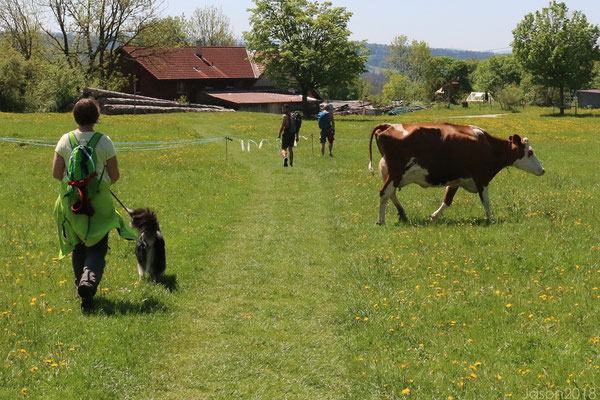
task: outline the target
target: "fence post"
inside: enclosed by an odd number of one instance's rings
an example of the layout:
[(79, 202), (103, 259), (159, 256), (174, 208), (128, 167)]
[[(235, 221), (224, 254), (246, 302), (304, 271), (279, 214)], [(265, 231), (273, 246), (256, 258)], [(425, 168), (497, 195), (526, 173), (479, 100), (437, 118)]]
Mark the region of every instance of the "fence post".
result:
[(226, 146), (226, 162), (228, 159), (228, 141), (232, 141), (234, 140), (228, 137), (223, 137), (225, 138)]

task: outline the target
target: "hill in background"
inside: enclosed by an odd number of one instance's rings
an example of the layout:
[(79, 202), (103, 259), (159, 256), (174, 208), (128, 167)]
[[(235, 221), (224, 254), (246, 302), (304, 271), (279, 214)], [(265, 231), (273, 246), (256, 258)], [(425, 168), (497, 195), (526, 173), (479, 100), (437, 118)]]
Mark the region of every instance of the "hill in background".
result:
[[(390, 46), (385, 44), (373, 44), (367, 43), (366, 46), (370, 51), (370, 52), (367, 62), (367, 68), (372, 72), (376, 72), (380, 68), (385, 68), (387, 59), (388, 59), (390, 50), (389, 51)], [(446, 56), (458, 59), (486, 59), (494, 55), (500, 54), (502, 53), (473, 51), (456, 49), (436, 48), (431, 48), (431, 55), (435, 57), (440, 56)]]

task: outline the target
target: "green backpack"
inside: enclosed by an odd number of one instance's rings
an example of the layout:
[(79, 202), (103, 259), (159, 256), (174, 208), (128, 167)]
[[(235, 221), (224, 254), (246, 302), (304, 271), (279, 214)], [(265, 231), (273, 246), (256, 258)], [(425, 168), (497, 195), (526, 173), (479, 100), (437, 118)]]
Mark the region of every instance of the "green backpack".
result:
[(103, 134), (96, 132), (86, 145), (79, 144), (73, 132), (69, 132), (69, 136), (72, 152), (67, 164), (67, 177), (69, 188), (67, 196), (70, 196), (71, 210), (74, 214), (83, 214), (90, 217), (94, 215), (94, 210), (91, 204), (90, 199), (97, 190), (102, 176), (98, 177), (96, 170), (97, 159), (94, 149)]

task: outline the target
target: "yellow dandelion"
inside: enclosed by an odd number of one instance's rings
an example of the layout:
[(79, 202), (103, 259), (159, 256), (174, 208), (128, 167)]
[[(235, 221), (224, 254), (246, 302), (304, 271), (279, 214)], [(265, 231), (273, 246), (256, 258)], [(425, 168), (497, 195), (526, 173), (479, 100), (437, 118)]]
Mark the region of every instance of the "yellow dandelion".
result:
[(20, 393), (22, 394), (20, 395), (25, 395), (27, 394), (27, 390), (29, 389), (26, 388), (22, 388)]
[(39, 368), (36, 366), (35, 366), (31, 368), (31, 371), (34, 372), (38, 371)]
[(53, 363), (49, 366), (53, 368), (58, 367), (58, 364), (57, 363)]
[(511, 308), (512, 306), (512, 304), (508, 303), (507, 305), (506, 303), (506, 308)]
[(406, 388), (402, 390), (402, 394), (405, 395), (410, 393), (410, 389), (408, 388)]

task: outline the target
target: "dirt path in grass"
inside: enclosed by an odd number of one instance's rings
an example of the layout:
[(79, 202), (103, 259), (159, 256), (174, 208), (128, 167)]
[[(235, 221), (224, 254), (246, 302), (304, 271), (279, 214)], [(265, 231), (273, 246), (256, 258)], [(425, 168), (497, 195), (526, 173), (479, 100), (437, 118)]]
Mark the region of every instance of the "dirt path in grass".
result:
[[(211, 249), (212, 254), (190, 292), (182, 294), (183, 308), (178, 314), (176, 344), (168, 344), (177, 351), (166, 365), (170, 382), (159, 398), (340, 398), (348, 391), (344, 344), (338, 335), (341, 310), (335, 296), (343, 289), (336, 276), (334, 247), (326, 240), (334, 234), (326, 220), (327, 204), (320, 199), (327, 198), (329, 189), (319, 180), (318, 169), (298, 166), (292, 169), (273, 165), (273, 154), (263, 153), (261, 162), (247, 162), (248, 181), (241, 190), (250, 190), (245, 201), (237, 205), (226, 235), (218, 248)], [(297, 165), (309, 161), (297, 159)]]

